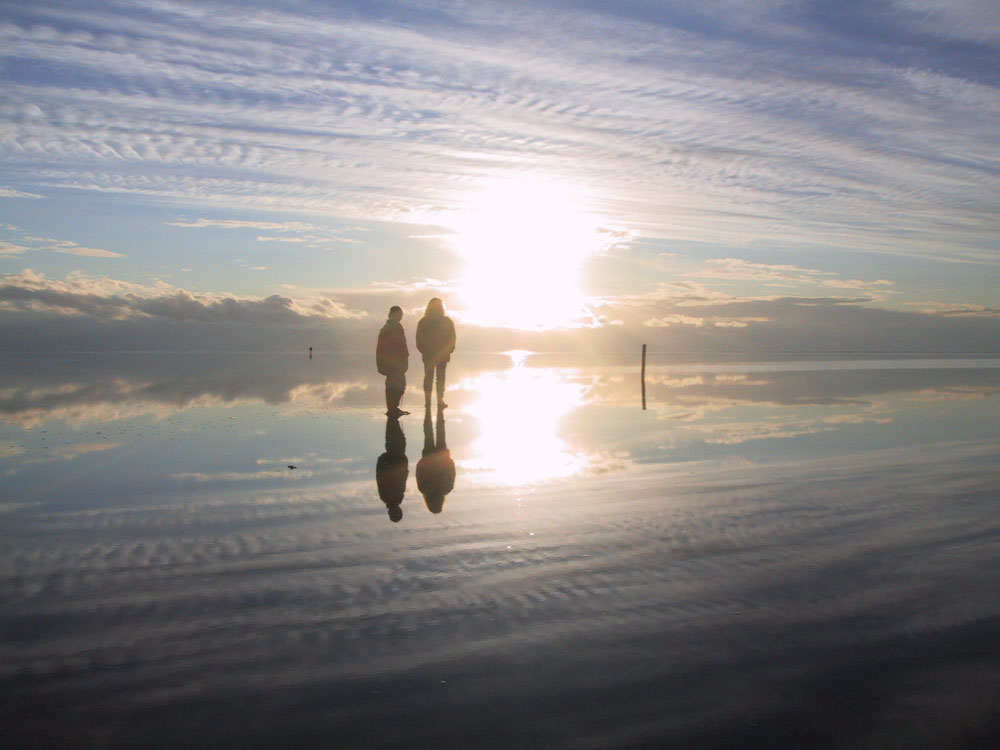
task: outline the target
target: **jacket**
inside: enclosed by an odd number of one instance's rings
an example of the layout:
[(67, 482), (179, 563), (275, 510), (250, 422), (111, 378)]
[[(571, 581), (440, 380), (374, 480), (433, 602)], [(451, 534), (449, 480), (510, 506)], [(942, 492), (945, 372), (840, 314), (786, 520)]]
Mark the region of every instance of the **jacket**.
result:
[(418, 323), (416, 334), (416, 345), (422, 356), (424, 362), (437, 363), (448, 362), (456, 344), (456, 335), (453, 321), (448, 316), (431, 316), (425, 315)]
[(379, 333), (376, 349), (376, 364), (379, 373), (386, 376), (404, 373), (408, 368), (408, 349), (404, 331), (400, 322), (387, 321)]

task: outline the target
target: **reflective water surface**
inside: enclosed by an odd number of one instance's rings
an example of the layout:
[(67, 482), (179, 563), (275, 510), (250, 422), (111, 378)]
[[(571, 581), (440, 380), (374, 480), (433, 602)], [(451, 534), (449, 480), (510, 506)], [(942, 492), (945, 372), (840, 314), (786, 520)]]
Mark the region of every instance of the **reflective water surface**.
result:
[(641, 408), (638, 365), (522, 353), (456, 356), (450, 366), (446, 411), (425, 413), (415, 371), (398, 421), (385, 417), (382, 385), (369, 355), (208, 354), (10, 355), (0, 371), (0, 727), (8, 745), (143, 746), (413, 746), (694, 746), (927, 747), (984, 745), (1000, 731), (996, 639), (1000, 632), (1000, 360), (848, 360), (813, 362), (652, 362), (647, 373), (647, 411)]

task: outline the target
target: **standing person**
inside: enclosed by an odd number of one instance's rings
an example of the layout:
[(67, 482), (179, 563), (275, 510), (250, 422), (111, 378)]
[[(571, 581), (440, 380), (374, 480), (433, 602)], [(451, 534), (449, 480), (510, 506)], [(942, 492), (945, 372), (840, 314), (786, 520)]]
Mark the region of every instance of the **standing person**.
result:
[(405, 373), (408, 368), (408, 350), (404, 331), (400, 323), (403, 313), (399, 306), (392, 306), (389, 311), (387, 320), (379, 332), (376, 350), (376, 361), (378, 372), (386, 377), (385, 392), (387, 416), (397, 417), (409, 413), (398, 408), (405, 388)]
[(446, 366), (455, 347), (456, 335), (453, 321), (445, 315), (442, 301), (438, 298), (432, 298), (428, 303), (424, 315), (418, 323), (416, 335), (416, 345), (422, 355), (424, 366), (424, 379), (425, 407), (430, 408), (432, 386), (436, 372), (438, 409), (443, 409), (448, 406), (443, 400)]

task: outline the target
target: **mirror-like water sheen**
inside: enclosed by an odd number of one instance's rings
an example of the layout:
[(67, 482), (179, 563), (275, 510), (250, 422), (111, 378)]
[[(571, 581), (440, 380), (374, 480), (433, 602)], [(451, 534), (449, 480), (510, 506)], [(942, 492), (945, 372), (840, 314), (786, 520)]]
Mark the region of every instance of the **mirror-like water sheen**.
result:
[(561, 433), (561, 422), (570, 412), (583, 405), (587, 389), (584, 384), (552, 368), (530, 368), (526, 366), (524, 353), (512, 353), (512, 367), (503, 371), (478, 374), (460, 382), (457, 387), (469, 392), (473, 398), (462, 411), (474, 419), (479, 427), (479, 434), (469, 447), (469, 458), (461, 462), (462, 469), (471, 473), (483, 472), (482, 481), (510, 485), (527, 485), (543, 480), (572, 476), (581, 473), (588, 465), (588, 457), (573, 451)]
[(399, 420), (385, 417), (383, 387), (369, 355), (159, 354), (11, 356), (0, 372), (0, 720), (8, 746), (531, 746), (906, 747), (983, 746), (997, 733), (995, 637), (1000, 630), (1000, 522), (996, 513), (1000, 480), (1000, 359), (723, 362), (651, 361), (646, 380), (648, 409), (641, 410), (638, 363), (594, 363), (586, 358), (513, 352), (505, 355), (456, 355), (448, 367), (447, 409), (426, 411), (414, 371)]

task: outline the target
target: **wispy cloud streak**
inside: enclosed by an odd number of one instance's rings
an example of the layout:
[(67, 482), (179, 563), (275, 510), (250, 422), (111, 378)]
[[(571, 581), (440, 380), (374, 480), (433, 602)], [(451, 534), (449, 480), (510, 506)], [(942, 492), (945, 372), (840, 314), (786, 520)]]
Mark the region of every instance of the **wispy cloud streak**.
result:
[(369, 9), (319, 5), (259, 6), (162, 2), (144, 9), (109, 3), (83, 11), (43, 3), (9, 9), (0, 33), (10, 71), (0, 116), (5, 128), (0, 145), (13, 184), (29, 186), (34, 194), (66, 188), (224, 204), (314, 210), (363, 219), (400, 219), (448, 208), (468, 183), (509, 171), (557, 174), (599, 187), (611, 217), (652, 237), (729, 243), (744, 238), (994, 261), (1000, 154), (996, 132), (1000, 18), (986, 6), (899, 2), (834, 14), (825, 4), (730, 3), (707, 14), (676, 4), (625, 3), (603, 10), (540, 3), (529, 14), (496, 3), (379, 5)]

